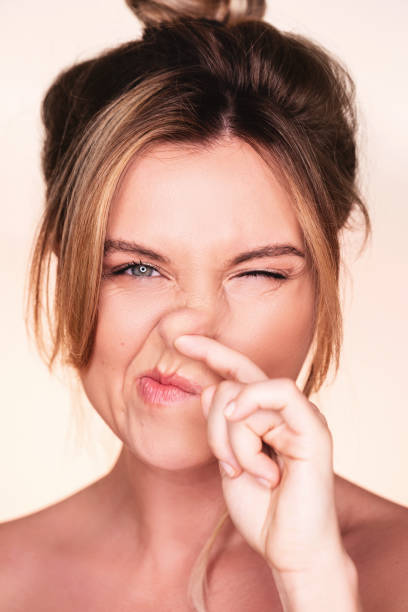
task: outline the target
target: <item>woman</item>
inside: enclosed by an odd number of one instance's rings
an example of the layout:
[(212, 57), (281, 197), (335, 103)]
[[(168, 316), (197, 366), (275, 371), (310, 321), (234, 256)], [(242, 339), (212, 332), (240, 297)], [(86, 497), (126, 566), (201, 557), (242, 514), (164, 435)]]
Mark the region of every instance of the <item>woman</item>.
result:
[[(408, 597), (405, 586), (407, 509), (364, 490), (333, 473), (331, 433), (319, 408), (307, 398), (323, 384), (331, 363), (337, 366), (342, 335), (338, 294), (339, 232), (347, 227), (352, 210), (360, 210), (369, 233), (369, 216), (357, 192), (352, 80), (324, 50), (298, 36), (283, 34), (262, 20), (264, 4), (253, 4), (242, 16), (227, 6), (182, 8), (134, 2), (134, 10), (147, 26), (142, 38), (75, 66), (60, 74), (44, 98), (43, 115), (46, 133), (42, 163), (47, 184), (46, 207), (35, 245), (31, 277), (31, 305), (40, 349), (51, 367), (58, 357), (77, 372), (90, 402), (124, 445), (112, 472), (80, 492), (41, 511), (2, 525), (3, 563), (0, 608), (18, 610), (254, 610), (405, 610)], [(46, 306), (49, 266), (57, 265), (53, 311), (49, 311), (51, 349), (44, 341), (42, 311)], [(303, 365), (310, 361), (302, 390), (295, 383)]]

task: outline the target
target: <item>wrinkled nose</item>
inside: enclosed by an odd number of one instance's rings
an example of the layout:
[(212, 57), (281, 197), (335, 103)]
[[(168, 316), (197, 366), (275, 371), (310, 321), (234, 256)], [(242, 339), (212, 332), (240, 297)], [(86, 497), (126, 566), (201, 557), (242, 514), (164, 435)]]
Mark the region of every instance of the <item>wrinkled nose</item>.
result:
[(213, 338), (217, 338), (219, 331), (219, 319), (216, 313), (208, 309), (187, 307), (183, 307), (164, 314), (158, 324), (158, 332), (165, 346), (172, 351), (176, 350), (174, 346), (174, 340), (178, 337), (185, 334), (201, 334)]
[[(173, 342), (181, 335), (192, 334), (203, 335), (221, 342), (225, 340), (226, 330), (232, 322), (228, 323), (229, 313), (228, 303), (223, 294), (216, 288), (201, 285), (200, 287), (194, 286), (189, 291), (185, 291), (178, 304), (174, 304), (167, 312), (162, 312), (154, 330), (159, 357), (155, 365), (164, 373), (177, 373), (182, 376), (195, 380), (202, 386), (206, 386), (220, 382), (222, 378), (199, 360), (191, 358), (178, 351)], [(194, 282), (200, 282), (200, 278), (195, 277)]]

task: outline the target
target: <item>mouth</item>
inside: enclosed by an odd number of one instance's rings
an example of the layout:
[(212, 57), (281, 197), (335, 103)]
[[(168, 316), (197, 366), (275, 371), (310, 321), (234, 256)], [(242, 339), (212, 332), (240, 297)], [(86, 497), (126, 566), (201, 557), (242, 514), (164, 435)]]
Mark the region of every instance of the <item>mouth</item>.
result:
[(203, 391), (203, 387), (196, 382), (175, 374), (165, 374), (156, 368), (140, 374), (140, 379), (146, 378), (151, 379), (164, 387), (172, 388), (176, 388), (190, 394), (197, 395)]

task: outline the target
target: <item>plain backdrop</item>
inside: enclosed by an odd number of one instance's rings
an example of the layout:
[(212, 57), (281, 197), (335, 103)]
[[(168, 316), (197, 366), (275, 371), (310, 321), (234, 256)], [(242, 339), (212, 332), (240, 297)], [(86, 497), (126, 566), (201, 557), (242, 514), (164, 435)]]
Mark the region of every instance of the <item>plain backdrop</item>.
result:
[[(312, 399), (325, 414), (334, 437), (334, 466), (337, 473), (367, 489), (408, 506), (408, 404), (407, 400), (408, 290), (406, 235), (408, 226), (406, 145), (408, 134), (406, 66), (408, 62), (406, 27), (408, 20), (408, 3), (404, 0), (344, 0), (338, 3), (319, 0), (274, 0), (268, 8), (266, 19), (276, 26), (311, 36), (343, 60), (356, 81), (360, 123), (360, 147), (361, 181), (373, 224), (373, 240), (359, 259), (355, 257), (362, 237), (356, 232), (348, 238), (344, 285), (345, 336), (340, 371), (336, 380)], [(2, 77), (1, 114), (1, 230), (0, 253), (1, 275), (1, 348), (0, 521), (28, 514), (65, 497), (100, 477), (111, 468), (121, 445), (85, 400), (81, 409), (62, 374), (51, 377), (25, 335), (23, 299), (31, 241), (42, 210), (44, 189), (40, 168), (41, 127), (39, 106), (46, 89), (58, 72), (71, 63), (91, 57), (103, 49), (140, 36), (141, 27), (122, 0), (72, 0), (68, 2), (0, 0)], [(77, 427), (79, 415), (83, 414), (81, 427)]]

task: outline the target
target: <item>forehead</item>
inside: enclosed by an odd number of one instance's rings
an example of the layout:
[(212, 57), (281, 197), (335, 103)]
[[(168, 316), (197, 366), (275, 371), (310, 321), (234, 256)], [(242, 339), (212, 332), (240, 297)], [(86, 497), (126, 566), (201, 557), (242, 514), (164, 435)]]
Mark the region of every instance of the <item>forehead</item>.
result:
[(110, 237), (132, 238), (139, 237), (168, 240), (170, 235), (175, 238), (186, 238), (190, 234), (208, 237), (210, 247), (211, 238), (220, 245), (239, 240), (251, 241), (290, 240), (302, 248), (302, 233), (296, 217), (291, 199), (278, 176), (247, 143), (237, 139), (224, 144), (218, 144), (208, 148), (195, 149), (172, 145), (158, 146), (147, 154), (133, 159), (122, 179), (111, 206), (108, 227)]

